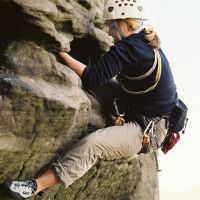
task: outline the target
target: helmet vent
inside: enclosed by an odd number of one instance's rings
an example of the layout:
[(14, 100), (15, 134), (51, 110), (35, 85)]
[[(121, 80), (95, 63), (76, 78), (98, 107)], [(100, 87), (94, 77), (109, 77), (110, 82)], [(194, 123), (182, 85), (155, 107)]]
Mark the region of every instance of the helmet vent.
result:
[(108, 10), (110, 12), (112, 12), (114, 8), (115, 7), (109, 7)]
[(138, 10), (141, 11), (143, 10), (143, 7), (142, 6), (138, 6)]

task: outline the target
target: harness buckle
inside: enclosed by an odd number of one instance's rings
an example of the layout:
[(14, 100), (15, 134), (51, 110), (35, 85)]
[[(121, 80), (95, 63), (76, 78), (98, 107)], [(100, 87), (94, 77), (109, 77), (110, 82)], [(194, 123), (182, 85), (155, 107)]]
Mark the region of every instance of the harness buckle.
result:
[(118, 115), (114, 121), (114, 124), (118, 126), (123, 126), (125, 123), (124, 115), (120, 114), (121, 115)]
[(125, 117), (125, 112), (121, 113), (119, 111), (119, 105), (116, 104), (120, 104), (120, 99), (119, 98), (115, 98), (113, 102), (113, 103), (117, 116), (114, 121), (114, 124), (118, 126), (123, 126), (125, 124), (125, 120), (124, 115)]

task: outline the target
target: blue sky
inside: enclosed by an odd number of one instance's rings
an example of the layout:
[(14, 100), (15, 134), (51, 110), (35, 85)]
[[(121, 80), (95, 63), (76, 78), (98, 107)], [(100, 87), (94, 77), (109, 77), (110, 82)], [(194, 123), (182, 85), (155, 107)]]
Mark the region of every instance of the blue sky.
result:
[(147, 13), (150, 19), (150, 23), (154, 25), (161, 39), (162, 47), (168, 58), (173, 72), (179, 95), (189, 107), (189, 120), (185, 136), (181, 135), (181, 140), (173, 150), (166, 155), (165, 155), (160, 152), (159, 158), (161, 167), (164, 170), (159, 174), (160, 180), (161, 200), (196, 200), (200, 199), (200, 152), (200, 124), (199, 120), (200, 108), (200, 62), (199, 64), (200, 56), (200, 24), (197, 19), (200, 19), (200, 1), (196, 0), (192, 0), (188, 1), (184, 0), (144, 0), (146, 7)]

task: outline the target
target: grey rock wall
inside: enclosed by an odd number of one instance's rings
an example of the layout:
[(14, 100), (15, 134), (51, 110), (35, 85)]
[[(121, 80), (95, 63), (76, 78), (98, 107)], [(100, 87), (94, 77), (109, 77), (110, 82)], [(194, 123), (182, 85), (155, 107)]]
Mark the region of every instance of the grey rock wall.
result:
[[(62, 63), (56, 54), (61, 50), (69, 51), (74, 56), (85, 63), (94, 62), (103, 52), (107, 51), (112, 43), (111, 39), (102, 29), (102, 13), (104, 1), (102, 0), (0, 0), (0, 7), (0, 183), (10, 179), (20, 179), (34, 177), (48, 166), (57, 156), (65, 151), (83, 135), (105, 126), (105, 122), (102, 116), (99, 103), (92, 97), (84, 92), (81, 87), (81, 82), (78, 76)], [(62, 200), (66, 199), (83, 200), (87, 199), (108, 200), (159, 200), (158, 181), (153, 155), (140, 155), (130, 159), (114, 160), (101, 160), (87, 173), (79, 180), (66, 189), (61, 185), (46, 190), (43, 196), (34, 199), (50, 200)], [(0, 200), (9, 200), (2, 189), (0, 196)]]

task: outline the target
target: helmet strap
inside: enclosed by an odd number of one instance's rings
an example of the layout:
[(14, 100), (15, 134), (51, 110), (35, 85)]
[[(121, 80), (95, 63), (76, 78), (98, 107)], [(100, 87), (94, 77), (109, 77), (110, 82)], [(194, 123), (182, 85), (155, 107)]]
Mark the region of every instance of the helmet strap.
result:
[(119, 26), (119, 25), (115, 19), (112, 23), (113, 25), (113, 26), (119, 34), (122, 39), (126, 37), (125, 36), (120, 27)]

